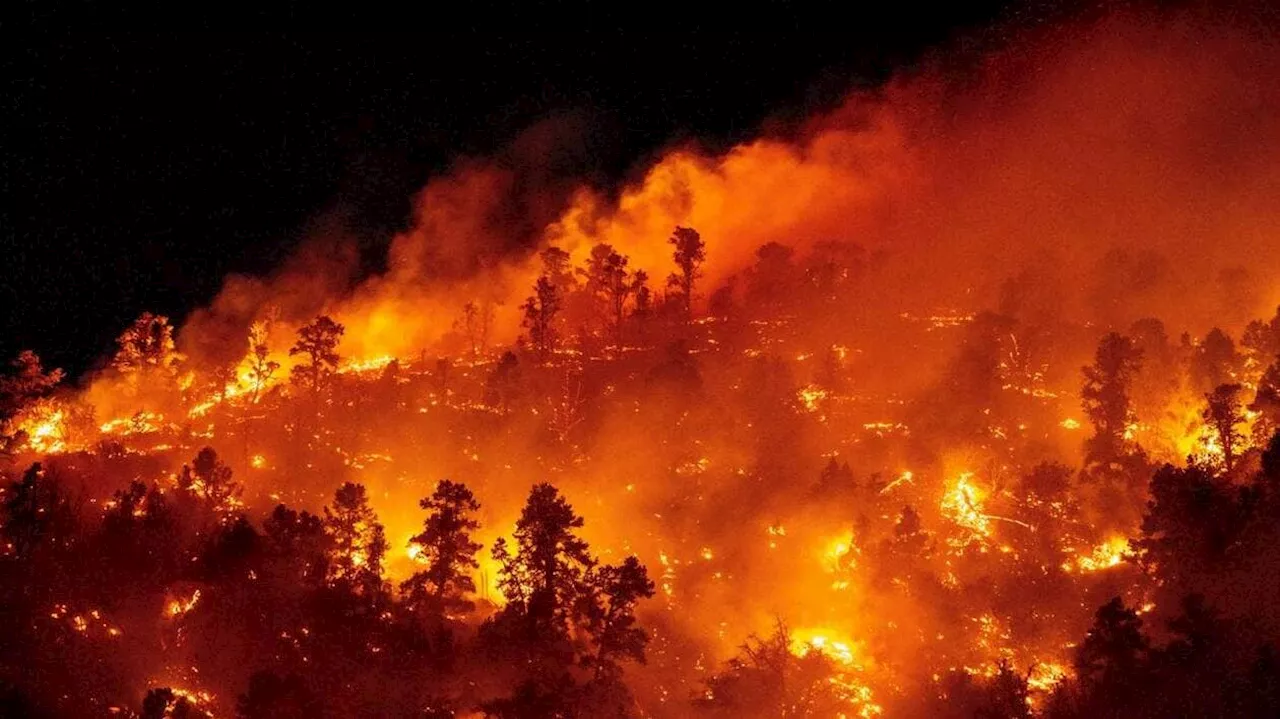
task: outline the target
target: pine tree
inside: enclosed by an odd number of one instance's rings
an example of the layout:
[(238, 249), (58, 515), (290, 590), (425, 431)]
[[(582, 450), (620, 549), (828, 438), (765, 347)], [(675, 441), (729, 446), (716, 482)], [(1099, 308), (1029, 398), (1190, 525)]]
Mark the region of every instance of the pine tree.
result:
[(701, 267), (705, 260), (705, 245), (698, 232), (692, 228), (676, 227), (668, 242), (674, 247), (673, 259), (678, 269), (678, 273), (672, 273), (668, 279), (668, 285), (678, 289), (685, 320), (689, 321), (692, 317), (692, 303), (696, 282), (702, 276)]
[(382, 564), (388, 547), (383, 526), (378, 521), (373, 509), (369, 505), (364, 485), (346, 482), (336, 491), (333, 504), (324, 508), (324, 528), (332, 543), (332, 555), (328, 568), (328, 579), (331, 584), (368, 598), (376, 598), (382, 594)]
[(1082, 368), (1085, 381), (1082, 391), (1082, 407), (1094, 426), (1094, 436), (1086, 443), (1086, 455), (1091, 461), (1107, 463), (1119, 458), (1127, 453), (1126, 429), (1134, 417), (1128, 392), (1134, 375), (1140, 366), (1141, 356), (1130, 340), (1114, 332), (1103, 337), (1098, 346), (1093, 365)]
[(1244, 441), (1244, 435), (1237, 429), (1246, 419), (1240, 396), (1243, 390), (1242, 384), (1221, 384), (1211, 392), (1205, 395), (1207, 404), (1202, 413), (1202, 417), (1222, 451), (1224, 465), (1227, 471), (1231, 471), (1239, 454), (1240, 448)]
[(443, 479), (432, 495), (419, 501), (421, 508), (429, 512), (420, 533), (411, 538), (410, 543), (421, 548), (421, 556), (427, 567), (400, 585), (410, 608), (438, 617), (472, 610), (475, 604), (467, 598), (476, 591), (471, 572), (480, 566), (474, 556), (483, 546), (472, 540), (471, 535), (481, 524), (472, 516), (480, 507), (470, 490), (463, 484)]
[(561, 292), (547, 275), (543, 275), (536, 282), (533, 295), (527, 298), (521, 309), (524, 313), (522, 324), (528, 331), (531, 344), (541, 360), (545, 362), (554, 352), (558, 344), (559, 334), (554, 324), (561, 305)]
[(572, 610), (585, 591), (584, 576), (595, 565), (587, 544), (574, 532), (583, 526), (583, 521), (553, 485), (542, 483), (533, 488), (514, 530), (515, 547), (510, 549), (504, 537), (498, 540), (491, 553), (501, 567), (499, 586), (507, 602), (504, 613), (517, 619), (529, 636), (547, 639), (566, 637)]
[(293, 380), (301, 386), (309, 390), (318, 398), (320, 392), (337, 368), (339, 359), (336, 349), (346, 328), (326, 316), (319, 316), (299, 330), (297, 342), (289, 351), (290, 356), (304, 355), (307, 361), (294, 367), (292, 371)]

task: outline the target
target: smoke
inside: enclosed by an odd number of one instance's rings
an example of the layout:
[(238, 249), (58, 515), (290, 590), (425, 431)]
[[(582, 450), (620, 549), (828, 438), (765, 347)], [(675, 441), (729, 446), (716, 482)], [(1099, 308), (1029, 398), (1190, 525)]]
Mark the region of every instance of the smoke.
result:
[[(460, 158), (450, 172), (430, 181), (415, 199), (411, 227), (391, 240), (385, 272), (352, 285), (353, 253), (328, 227), (276, 276), (262, 280), (232, 276), (212, 306), (194, 313), (183, 336), (189, 349), (226, 334), (211, 327), (242, 328), (268, 305), (287, 308), (284, 317), (299, 321), (310, 313), (330, 312), (348, 327), (343, 353), (417, 355), (441, 339), (467, 300), (500, 304), (498, 340), (510, 341), (518, 331), (516, 309), (537, 271), (531, 258), (542, 245), (559, 245), (580, 262), (597, 242), (607, 242), (660, 280), (673, 268), (666, 239), (677, 224), (697, 228), (709, 245), (705, 287), (712, 288), (749, 266), (758, 247), (773, 241), (803, 249), (823, 240), (849, 240), (892, 258), (867, 287), (868, 301), (901, 307), (995, 304), (1002, 281), (1020, 274), (1039, 288), (1066, 290), (1051, 299), (1062, 314), (1083, 322), (1117, 326), (1155, 312), (1176, 313), (1197, 330), (1259, 314), (1280, 299), (1280, 291), (1263, 268), (1277, 266), (1280, 123), (1280, 54), (1264, 29), (1237, 27), (1230, 16), (1187, 9), (1158, 16), (1123, 12), (1097, 20), (1024, 32), (977, 57), (950, 48), (874, 92), (855, 92), (841, 106), (781, 135), (763, 136), (717, 155), (687, 144), (663, 152), (636, 182), (614, 194), (574, 180), (573, 174), (589, 164), (589, 124), (580, 114), (553, 118), (521, 135), (497, 158)], [(1187, 291), (1217, 285), (1215, 292)]]

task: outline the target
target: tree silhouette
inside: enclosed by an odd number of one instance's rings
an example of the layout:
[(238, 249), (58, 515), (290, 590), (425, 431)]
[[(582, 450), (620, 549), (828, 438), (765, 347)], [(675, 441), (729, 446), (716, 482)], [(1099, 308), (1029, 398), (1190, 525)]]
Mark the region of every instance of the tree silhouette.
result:
[(293, 380), (318, 398), (320, 392), (337, 368), (339, 358), (336, 349), (346, 328), (326, 316), (318, 316), (312, 322), (299, 329), (297, 342), (289, 351), (290, 356), (305, 355), (305, 362), (294, 367), (292, 371)]
[(767, 314), (780, 312), (789, 307), (798, 299), (797, 294), (801, 280), (800, 273), (793, 261), (795, 252), (791, 247), (777, 242), (769, 242), (756, 249), (756, 261), (748, 276), (747, 296), (750, 303), (757, 311), (763, 311)]
[(1194, 590), (1203, 579), (1222, 567), (1224, 556), (1235, 542), (1241, 529), (1240, 512), (1233, 493), (1222, 478), (1215, 476), (1201, 465), (1179, 468), (1166, 465), (1155, 473), (1150, 482), (1150, 498), (1142, 526), (1142, 536), (1134, 543), (1144, 566), (1157, 568), (1164, 587), (1177, 595)]
[(556, 349), (558, 342), (558, 333), (554, 323), (561, 306), (561, 292), (547, 275), (542, 275), (536, 282), (533, 295), (527, 298), (521, 309), (523, 313), (522, 326), (528, 330), (529, 340), (540, 359), (545, 362)]
[(332, 556), (329, 563), (327, 577), (330, 583), (370, 599), (378, 599), (383, 592), (382, 563), (388, 547), (383, 526), (377, 520), (376, 515), (368, 503), (366, 491), (363, 485), (346, 482), (335, 493), (333, 504), (324, 508), (324, 528), (332, 543)]
[(470, 300), (463, 307), (463, 312), (461, 320), (461, 329), (467, 340), (470, 354), (473, 359), (479, 355), (487, 346), (489, 334), (494, 320), (494, 313), (493, 306), (487, 302), (482, 305)]
[(674, 248), (673, 259), (679, 271), (671, 274), (668, 279), (668, 285), (678, 289), (681, 304), (686, 322), (692, 317), (692, 300), (697, 280), (702, 276), (701, 267), (705, 260), (705, 244), (696, 230), (677, 226), (668, 241)]
[(598, 280), (608, 304), (616, 343), (620, 347), (623, 341), (623, 322), (628, 301), (634, 294), (637, 288), (627, 270), (628, 258), (611, 249), (603, 259), (598, 269)]
[(652, 293), (648, 285), (649, 276), (643, 269), (637, 269), (632, 276), (631, 283), (634, 293), (634, 306), (632, 312), (638, 331), (641, 343), (646, 342), (648, 322), (653, 312), (653, 302)]
[(608, 565), (592, 568), (587, 573), (585, 583), (588, 589), (580, 599), (577, 609), (580, 620), (588, 632), (595, 651), (584, 663), (595, 672), (597, 678), (618, 673), (617, 661), (628, 659), (643, 663), (648, 634), (636, 624), (635, 609), (639, 601), (654, 596), (654, 584), (648, 577), (646, 568), (632, 555), (616, 566)]
[(552, 246), (543, 250), (539, 256), (542, 263), (542, 273), (556, 289), (562, 297), (567, 296), (577, 285), (573, 270), (570, 265), (570, 255), (562, 249)]
[(299, 512), (282, 504), (277, 506), (263, 524), (264, 531), (282, 576), (279, 581), (286, 586), (299, 585), (313, 588), (322, 586), (327, 578), (333, 540), (326, 530), (326, 524), (323, 518), (305, 511)]
[(504, 614), (516, 618), (530, 638), (555, 639), (567, 636), (569, 620), (577, 602), (585, 592), (584, 576), (594, 565), (587, 543), (574, 532), (583, 526), (583, 521), (553, 485), (542, 483), (533, 488), (519, 518), (513, 535), (515, 542), (514, 553), (504, 538), (499, 538), (491, 553), (501, 567), (499, 586), (507, 602)]
[(471, 535), (481, 524), (472, 516), (481, 506), (464, 484), (443, 480), (437, 486), (432, 495), (419, 501), (421, 508), (429, 512), (421, 532), (410, 539), (411, 544), (421, 547), (421, 557), (427, 566), (400, 585), (408, 607), (435, 617), (469, 611), (475, 606), (467, 597), (476, 591), (471, 572), (480, 566), (474, 556), (483, 546), (472, 540)]
[(1094, 435), (1086, 444), (1086, 455), (1093, 462), (1108, 463), (1126, 454), (1126, 429), (1132, 420), (1132, 410), (1128, 392), (1134, 375), (1140, 365), (1141, 356), (1130, 340), (1114, 332), (1103, 337), (1098, 346), (1093, 365), (1082, 368), (1085, 381), (1082, 391), (1082, 407), (1094, 426)]
[(1142, 621), (1135, 611), (1124, 606), (1120, 597), (1114, 597), (1097, 611), (1094, 623), (1076, 652), (1074, 666), (1078, 679), (1089, 691), (1120, 703), (1133, 693), (1140, 684), (1139, 671), (1147, 657), (1149, 641), (1142, 631)]
[(1207, 405), (1201, 416), (1217, 441), (1222, 452), (1225, 468), (1229, 472), (1233, 469), (1241, 446), (1244, 441), (1243, 434), (1237, 429), (1246, 419), (1240, 396), (1243, 390), (1242, 384), (1221, 384), (1206, 396)]
[(239, 483), (232, 481), (232, 469), (219, 460), (215, 450), (210, 447), (203, 447), (199, 452), (190, 465), (183, 466), (178, 478), (178, 484), (181, 489), (191, 492), (209, 502), (210, 506), (217, 508), (225, 508), (229, 501), (239, 496), (244, 489)]

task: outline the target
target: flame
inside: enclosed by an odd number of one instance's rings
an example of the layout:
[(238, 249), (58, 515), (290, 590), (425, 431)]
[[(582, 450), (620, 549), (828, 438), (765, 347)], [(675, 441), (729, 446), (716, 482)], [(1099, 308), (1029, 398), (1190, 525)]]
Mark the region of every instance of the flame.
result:
[(941, 504), (941, 512), (957, 525), (969, 531), (959, 542), (959, 546), (964, 546), (975, 540), (984, 540), (991, 535), (990, 517), (982, 511), (987, 494), (972, 481), (975, 474), (966, 471), (961, 473), (944, 494)]
[(804, 629), (791, 632), (791, 652), (797, 656), (803, 657), (814, 651), (825, 655), (845, 666), (855, 666), (855, 642), (844, 638), (835, 638), (836, 634), (826, 629)]
[(172, 619), (189, 612), (194, 608), (199, 601), (201, 596), (201, 591), (197, 588), (189, 595), (185, 597), (176, 597), (167, 602), (165, 606), (164, 614), (166, 618)]
[(390, 363), (396, 359), (394, 356), (386, 354), (360, 360), (353, 360), (345, 362), (337, 371), (340, 373), (345, 373), (366, 374), (380, 371), (386, 368)]
[(821, 401), (826, 399), (827, 395), (827, 391), (814, 385), (809, 385), (798, 390), (797, 397), (806, 411), (811, 412), (817, 412)]
[(1124, 562), (1129, 552), (1129, 540), (1121, 536), (1115, 536), (1092, 549), (1091, 554), (1076, 556), (1074, 561), (1063, 562), (1062, 567), (1063, 571), (1095, 572), (1113, 568)]
[(17, 424), (18, 429), (27, 433), (27, 447), (36, 452), (46, 454), (59, 454), (68, 450), (68, 432), (65, 424), (66, 414), (65, 410), (50, 403), (40, 402), (29, 408)]

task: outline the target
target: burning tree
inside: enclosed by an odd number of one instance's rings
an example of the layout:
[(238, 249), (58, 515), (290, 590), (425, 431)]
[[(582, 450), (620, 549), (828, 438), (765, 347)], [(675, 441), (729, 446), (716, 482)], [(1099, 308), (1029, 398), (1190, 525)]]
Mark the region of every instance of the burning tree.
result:
[(407, 605), (412, 609), (434, 617), (470, 611), (475, 605), (466, 597), (476, 591), (471, 572), (480, 566), (474, 557), (483, 545), (472, 540), (471, 535), (481, 524), (472, 516), (481, 506), (464, 484), (442, 480), (432, 495), (419, 501), (421, 508), (429, 512), (421, 532), (410, 539), (410, 546), (420, 548), (419, 558), (427, 564), (426, 569), (419, 571), (401, 585)]
[(297, 343), (289, 350), (290, 356), (305, 355), (306, 361), (294, 367), (292, 371), (293, 380), (301, 386), (310, 390), (316, 398), (338, 366), (339, 358), (336, 349), (346, 328), (326, 316), (319, 316), (310, 323), (304, 326), (299, 330)]
[(112, 360), (112, 367), (123, 374), (130, 375), (153, 370), (162, 370), (169, 373), (174, 372), (181, 358), (176, 350), (173, 338), (173, 328), (167, 317), (145, 312), (134, 321), (117, 339), (118, 350)]
[(705, 260), (705, 244), (695, 229), (677, 226), (668, 241), (674, 248), (673, 259), (679, 271), (668, 276), (668, 286), (677, 288), (686, 321), (692, 317), (692, 301), (696, 281), (702, 275), (701, 267)]
[(270, 358), (267, 340), (268, 328), (266, 323), (260, 321), (253, 324), (250, 329), (249, 338), (249, 379), (251, 388), (250, 403), (255, 405), (260, 398), (262, 392), (281, 365)]

